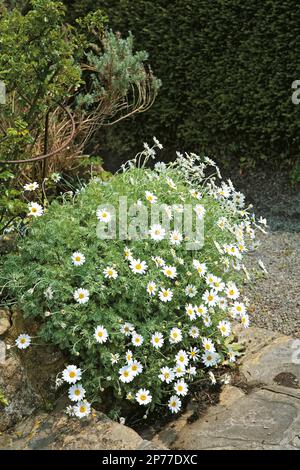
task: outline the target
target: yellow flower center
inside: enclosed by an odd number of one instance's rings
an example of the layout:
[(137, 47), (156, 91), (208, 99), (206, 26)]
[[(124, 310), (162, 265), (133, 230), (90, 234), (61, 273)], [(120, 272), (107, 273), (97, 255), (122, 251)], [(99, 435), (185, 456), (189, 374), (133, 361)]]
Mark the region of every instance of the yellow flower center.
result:
[(140, 396), (140, 400), (145, 401), (147, 397), (145, 396), (147, 395), (143, 394), (141, 395)]
[(31, 209), (33, 213), (37, 212), (37, 208), (34, 207)]
[(81, 258), (80, 256), (76, 256), (75, 260), (78, 262), (82, 259)]
[(81, 413), (85, 413), (86, 411), (86, 406), (82, 405), (81, 407), (80, 405), (80, 411)]
[(79, 296), (80, 299), (83, 299), (85, 297), (84, 293), (80, 293)]
[(183, 387), (184, 386), (180, 385), (179, 384), (178, 389), (179, 392), (183, 391)]
[(101, 331), (99, 331), (98, 334), (99, 337), (102, 337), (103, 336), (103, 332)]
[(76, 372), (73, 371), (69, 372), (69, 376), (70, 378), (74, 378), (76, 374), (74, 373)]
[(163, 294), (164, 297), (167, 297), (168, 296), (168, 292), (166, 291), (164, 291)]
[(80, 395), (80, 390), (78, 389), (76, 389), (74, 393), (77, 397), (78, 396)]
[(212, 301), (214, 299), (213, 295), (210, 294), (208, 297), (208, 301)]
[(142, 268), (141, 265), (142, 264), (136, 264), (136, 269), (139, 270)]

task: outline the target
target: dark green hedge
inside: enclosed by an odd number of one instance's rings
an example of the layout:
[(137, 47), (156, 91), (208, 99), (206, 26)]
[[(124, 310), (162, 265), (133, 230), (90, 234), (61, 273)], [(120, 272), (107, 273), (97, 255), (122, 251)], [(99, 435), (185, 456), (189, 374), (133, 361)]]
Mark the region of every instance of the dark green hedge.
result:
[(134, 143), (149, 139), (155, 135), (169, 148), (203, 151), (220, 158), (245, 160), (251, 164), (262, 159), (278, 164), (283, 158), (285, 163), (297, 159), (300, 141), (300, 106), (293, 105), (291, 99), (293, 81), (300, 78), (300, 3), (292, 0), (94, 0), (69, 2), (71, 18), (89, 9), (102, 8), (108, 16), (112, 27), (125, 34), (130, 29), (136, 37), (136, 46), (150, 53), (150, 61), (155, 73), (164, 83), (155, 105), (151, 110), (131, 121), (127, 121), (114, 128), (112, 142), (118, 148), (126, 149), (134, 147)]

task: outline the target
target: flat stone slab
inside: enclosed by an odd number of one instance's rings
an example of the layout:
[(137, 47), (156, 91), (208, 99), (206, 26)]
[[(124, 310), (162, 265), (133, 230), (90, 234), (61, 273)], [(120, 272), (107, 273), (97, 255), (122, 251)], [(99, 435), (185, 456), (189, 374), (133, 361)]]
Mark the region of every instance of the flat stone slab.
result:
[(164, 445), (158, 446), (153, 443), (143, 439), (132, 429), (126, 426), (113, 421), (102, 414), (94, 411), (90, 417), (81, 420), (66, 416), (64, 412), (53, 412), (49, 414), (41, 414), (25, 419), (16, 425), (10, 433), (8, 432), (0, 436), (0, 449), (29, 450), (137, 450), (146, 449), (150, 450), (165, 449)]
[(173, 449), (192, 449), (196, 450), (215, 449), (258, 449), (262, 450), (273, 449), (300, 450), (300, 353), (300, 341), (280, 334), (253, 327), (245, 331), (238, 332), (241, 342), (245, 344), (246, 354), (241, 360), (240, 373), (246, 381), (248, 393), (235, 386), (227, 385), (223, 388), (218, 405), (209, 407), (204, 415), (191, 424), (183, 423), (184, 415), (177, 422), (169, 423), (152, 441), (166, 444)]

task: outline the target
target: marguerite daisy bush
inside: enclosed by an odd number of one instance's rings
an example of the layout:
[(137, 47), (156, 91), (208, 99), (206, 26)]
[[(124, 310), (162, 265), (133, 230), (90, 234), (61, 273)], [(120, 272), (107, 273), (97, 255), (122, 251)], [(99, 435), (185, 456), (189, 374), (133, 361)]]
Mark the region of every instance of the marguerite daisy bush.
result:
[[(130, 404), (141, 409), (142, 414), (162, 405), (172, 413), (177, 413), (188, 395), (193, 382), (198, 381), (219, 365), (234, 362), (236, 358), (236, 346), (233, 342), (232, 329), (236, 323), (248, 328), (250, 320), (242, 288), (244, 272), (249, 274), (244, 265), (244, 254), (254, 249), (256, 229), (264, 231), (264, 227), (245, 204), (244, 197), (234, 189), (231, 181), (223, 181), (215, 163), (206, 157), (202, 158), (194, 154), (179, 155), (174, 163), (147, 169), (144, 161), (155, 154), (147, 148), (127, 165), (106, 184), (95, 178), (71, 199), (52, 203), (45, 214), (32, 222), (30, 233), (20, 241), (18, 252), (5, 257), (1, 274), (1, 284), (8, 298), (13, 298), (26, 317), (40, 322), (40, 339), (58, 346), (68, 355), (70, 365), (62, 373), (74, 415), (83, 418), (89, 414), (91, 402), (95, 408), (109, 396), (111, 416), (115, 417)], [(129, 226), (141, 207), (149, 212), (159, 205), (163, 208), (163, 217), (169, 221), (169, 229), (163, 225), (163, 219), (150, 222), (142, 237), (119, 237), (119, 221), (117, 216), (120, 196), (127, 198), (128, 218)], [(204, 246), (198, 249), (187, 249), (190, 234), (183, 228), (173, 224), (183, 212), (185, 205), (192, 206), (193, 224), (204, 223)], [(116, 235), (107, 239), (98, 238), (98, 229), (108, 230), (111, 223), (115, 224)], [(30, 341), (26, 336), (18, 338), (17, 345), (21, 348), (29, 347)], [(42, 208), (32, 204), (29, 209), (34, 216), (42, 214)]]

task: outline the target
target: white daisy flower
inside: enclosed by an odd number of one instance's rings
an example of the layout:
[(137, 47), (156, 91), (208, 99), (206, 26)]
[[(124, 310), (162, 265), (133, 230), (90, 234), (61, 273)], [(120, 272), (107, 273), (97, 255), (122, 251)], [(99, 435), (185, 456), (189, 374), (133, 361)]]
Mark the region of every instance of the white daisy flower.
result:
[(128, 364), (131, 364), (133, 361), (133, 354), (131, 350), (127, 350), (126, 354), (125, 355), (126, 360)]
[(167, 302), (171, 301), (173, 296), (173, 292), (169, 289), (161, 288), (159, 294), (158, 293), (159, 299), (163, 302)]
[(215, 377), (215, 376), (212, 371), (209, 371), (208, 374), (210, 378), (211, 384), (214, 385), (218, 382), (217, 381)]
[(158, 376), (162, 382), (166, 382), (168, 384), (172, 382), (174, 380), (175, 376), (173, 370), (168, 367), (164, 367), (160, 369), (161, 374)]
[(231, 324), (227, 321), (223, 320), (218, 323), (217, 327), (220, 331), (222, 336), (224, 337), (228, 337), (230, 335), (231, 331)]
[(211, 291), (206, 290), (203, 295), (202, 298), (209, 307), (211, 307), (215, 306), (218, 302), (219, 299), (215, 291), (213, 290), (209, 290)]
[(182, 339), (182, 333), (180, 329), (176, 327), (175, 327), (171, 329), (170, 333), (170, 337), (169, 339), (170, 343), (174, 343), (172, 344), (179, 343)]
[(218, 304), (219, 308), (224, 311), (227, 309), (228, 305), (228, 303), (226, 299), (224, 298), (220, 298)]
[(187, 374), (191, 377), (191, 376), (195, 376), (197, 373), (196, 367), (192, 366), (190, 366), (186, 371)]
[(154, 296), (156, 292), (157, 288), (156, 284), (154, 283), (156, 282), (150, 281), (147, 285), (147, 292), (150, 296)]
[(143, 372), (143, 368), (142, 364), (138, 361), (132, 361), (130, 365), (129, 364), (129, 368), (133, 374), (135, 376)]
[(125, 259), (126, 259), (130, 261), (131, 261), (132, 257), (132, 251), (126, 246), (124, 249), (124, 255)]
[(162, 347), (164, 342), (164, 339), (162, 333), (158, 332), (156, 332), (152, 335), (151, 342), (152, 346), (156, 348), (157, 349)]
[(205, 274), (207, 270), (206, 264), (205, 263), (201, 263), (197, 260), (194, 259), (193, 262), (193, 266), (197, 271), (200, 277), (203, 277)]
[(241, 322), (244, 328), (248, 328), (250, 323), (249, 315), (246, 313), (245, 313), (241, 315)]
[(175, 358), (176, 364), (177, 364), (185, 366), (187, 365), (189, 360), (188, 357), (187, 353), (183, 350), (181, 350), (176, 354)]
[(207, 314), (202, 317), (204, 325), (207, 327), (210, 327), (212, 325), (212, 321), (210, 315)]
[(113, 364), (117, 364), (119, 362), (120, 356), (117, 352), (116, 354), (111, 353), (111, 363)]
[(219, 218), (217, 222), (217, 226), (222, 230), (224, 230), (226, 227), (228, 222), (226, 218), (227, 217), (223, 217)]
[(143, 337), (142, 336), (142, 335), (135, 333), (133, 333), (132, 336), (132, 344), (138, 347), (142, 345), (144, 341)]
[(173, 413), (177, 413), (180, 411), (182, 403), (179, 397), (175, 395), (174, 395), (172, 396), (171, 396), (168, 402), (168, 406), (171, 412)]
[(91, 410), (91, 407), (89, 403), (85, 401), (81, 402), (78, 403), (78, 404), (74, 406), (74, 413), (76, 417), (81, 418), (85, 417), (89, 415)]
[(153, 204), (157, 202), (157, 198), (152, 192), (146, 191), (145, 193), (145, 197), (147, 201), (151, 204)]
[(156, 267), (161, 267), (165, 266), (165, 262), (161, 257), (155, 256), (157, 257), (152, 257), (152, 259), (156, 265)]
[(196, 286), (192, 285), (187, 285), (185, 289), (185, 293), (187, 297), (192, 298), (196, 296), (198, 292)]
[(86, 392), (82, 385), (80, 384), (75, 384), (69, 388), (68, 395), (70, 400), (73, 401), (78, 402), (76, 401), (81, 401), (84, 399)]
[(118, 276), (118, 272), (112, 267), (106, 267), (103, 271), (105, 278), (112, 279), (116, 279)]
[(177, 230), (173, 230), (175, 231), (170, 232), (170, 243), (173, 245), (178, 245), (182, 242), (183, 238), (182, 234)]
[(176, 185), (174, 181), (169, 177), (168, 178), (167, 176), (166, 181), (168, 185), (171, 189), (176, 189), (177, 186)]
[(72, 255), (72, 262), (75, 266), (79, 266), (83, 265), (86, 259), (85, 260), (85, 255), (79, 252), (74, 252)]
[(214, 344), (211, 339), (210, 339), (203, 337), (202, 340), (202, 345), (205, 351), (213, 352), (215, 351), (215, 347)]
[(228, 298), (232, 300), (236, 300), (239, 297), (240, 293), (238, 289), (234, 283), (228, 283), (225, 292)]
[(185, 311), (191, 321), (196, 319), (196, 315), (194, 307), (190, 304), (189, 304), (185, 306)]
[(120, 327), (120, 332), (126, 336), (130, 336), (134, 330), (134, 325), (133, 325), (130, 323), (126, 322), (125, 324)]
[(125, 383), (129, 383), (134, 379), (134, 375), (129, 365), (127, 365), (119, 369), (119, 378), (121, 382)]
[(174, 389), (177, 395), (182, 396), (186, 396), (188, 392), (188, 387), (184, 380), (178, 380), (174, 385)]
[(201, 305), (195, 305), (194, 310), (197, 316), (200, 317), (206, 315), (207, 311), (207, 307), (203, 304), (199, 304)]
[(205, 279), (206, 283), (211, 287), (213, 287), (215, 277), (212, 273), (208, 273)]
[(163, 240), (165, 237), (166, 230), (159, 224), (155, 224), (150, 227), (149, 233), (152, 240), (159, 241)]
[(163, 274), (167, 277), (173, 279), (177, 277), (177, 271), (176, 267), (172, 266), (165, 266), (162, 270)]
[(223, 280), (215, 275), (214, 278), (212, 286), (214, 290), (218, 293), (224, 290), (225, 286), (225, 283), (221, 281)]
[(188, 350), (188, 355), (193, 359), (191, 360), (196, 361), (198, 358), (199, 353), (199, 349), (195, 347), (191, 347), (189, 351)]
[(204, 216), (206, 211), (203, 205), (199, 204), (198, 204), (194, 207), (194, 211), (199, 219), (202, 220)]
[(192, 197), (198, 199), (199, 201), (202, 197), (201, 193), (198, 191), (194, 189), (192, 189), (189, 191)]
[(25, 349), (29, 347), (31, 343), (31, 337), (27, 334), (20, 334), (16, 340), (15, 339), (15, 343), (19, 350), (20, 349)]
[(174, 369), (173, 370), (176, 377), (179, 378), (185, 375), (186, 374), (186, 370), (185, 366), (178, 364), (174, 367)]
[(246, 313), (246, 307), (244, 303), (235, 301), (232, 307), (231, 306), (231, 310), (232, 312), (234, 317), (239, 316), (241, 316)]
[(134, 260), (136, 259), (132, 259), (131, 261), (130, 259), (130, 269), (136, 274), (145, 274), (148, 267), (145, 261), (141, 261), (140, 259)]
[(33, 202), (32, 202), (28, 204), (28, 207), (29, 211), (28, 216), (38, 217), (43, 215), (44, 210), (42, 206), (40, 204)]
[(64, 369), (62, 373), (62, 377), (67, 383), (74, 384), (81, 379), (81, 369), (78, 368), (74, 365), (69, 365)]
[(108, 333), (106, 329), (101, 325), (96, 327), (94, 335), (95, 338), (98, 343), (102, 344), (106, 342), (108, 338)]
[(24, 186), (24, 190), (27, 191), (33, 191), (39, 188), (39, 184), (37, 182), (33, 182), (31, 183), (25, 184)]
[(110, 222), (112, 217), (111, 216), (110, 212), (105, 209), (98, 209), (96, 213), (96, 215), (99, 221), (107, 223)]
[(84, 304), (88, 302), (89, 300), (89, 291), (85, 289), (80, 288), (76, 290), (75, 289), (73, 296), (77, 303), (78, 302), (80, 304)]
[(152, 400), (152, 397), (149, 391), (150, 390), (143, 389), (139, 389), (135, 396), (137, 401), (140, 405), (145, 405), (149, 404)]
[(236, 360), (237, 354), (231, 349), (229, 349), (227, 353), (228, 358), (230, 362), (236, 362)]
[(203, 362), (206, 367), (211, 367), (215, 365), (219, 362), (220, 358), (219, 354), (215, 352), (206, 351), (202, 356), (202, 360)]
[(195, 339), (199, 337), (199, 328), (195, 326), (192, 326), (189, 331), (189, 335), (193, 338)]
[(62, 177), (59, 173), (55, 172), (53, 173), (52, 173), (50, 177), (53, 182), (58, 183), (62, 178)]

